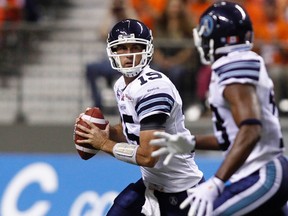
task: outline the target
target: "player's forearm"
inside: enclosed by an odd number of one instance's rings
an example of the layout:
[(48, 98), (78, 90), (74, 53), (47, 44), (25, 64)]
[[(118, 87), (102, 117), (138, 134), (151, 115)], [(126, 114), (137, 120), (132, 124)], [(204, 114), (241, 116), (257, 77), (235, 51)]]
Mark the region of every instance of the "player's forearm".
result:
[(250, 154), (246, 151), (242, 151), (244, 150), (239, 148), (233, 148), (235, 149), (231, 150), (217, 171), (215, 175), (223, 181), (225, 182), (242, 166), (249, 155)]
[(143, 130), (141, 131), (140, 132), (140, 143), (139, 147), (137, 151), (137, 157), (136, 155), (138, 165), (148, 167), (154, 167), (156, 163), (158, 160), (158, 158), (155, 158), (151, 156), (152, 150), (156, 148), (152, 146), (148, 143), (154, 138), (155, 138), (154, 133), (156, 130)]
[(196, 143), (195, 148), (199, 150), (220, 150), (219, 145), (215, 136), (213, 135), (195, 135)]
[(260, 126), (254, 125), (252, 126), (243, 126), (239, 131), (234, 142), (233, 146), (218, 170), (216, 174), (216, 176), (224, 181), (227, 181), (245, 162), (247, 158), (248, 158), (254, 147), (260, 138), (261, 128)]
[(101, 147), (101, 151), (102, 151), (111, 155), (114, 156), (113, 153), (113, 147), (115, 146), (116, 142), (111, 140), (109, 140), (107, 139)]
[(110, 126), (109, 131), (109, 139), (110, 139), (116, 142), (127, 142), (126, 137), (124, 136), (121, 123), (118, 124), (113, 126)]

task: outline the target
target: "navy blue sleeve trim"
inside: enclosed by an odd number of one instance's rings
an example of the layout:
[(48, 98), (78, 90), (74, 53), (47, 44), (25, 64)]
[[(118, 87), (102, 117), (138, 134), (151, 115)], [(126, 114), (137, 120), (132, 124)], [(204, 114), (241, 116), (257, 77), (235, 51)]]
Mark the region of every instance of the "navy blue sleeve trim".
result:
[(175, 101), (174, 100), (171, 96), (171, 95), (164, 93), (158, 93), (160, 94), (155, 94), (147, 97), (139, 101), (136, 105), (135, 109), (137, 113), (138, 116), (142, 116), (148, 113), (150, 113), (154, 111), (161, 111), (166, 113), (170, 113), (173, 107)]

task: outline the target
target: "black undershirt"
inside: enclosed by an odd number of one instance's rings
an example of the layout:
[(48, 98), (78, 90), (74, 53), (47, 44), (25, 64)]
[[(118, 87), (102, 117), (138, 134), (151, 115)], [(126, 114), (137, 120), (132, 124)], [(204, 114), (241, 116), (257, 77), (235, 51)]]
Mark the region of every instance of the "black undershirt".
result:
[(140, 125), (140, 131), (149, 130), (164, 130), (165, 128), (165, 124), (167, 120), (168, 116), (168, 115), (163, 113), (159, 113), (159, 114), (152, 115), (145, 118), (141, 120)]

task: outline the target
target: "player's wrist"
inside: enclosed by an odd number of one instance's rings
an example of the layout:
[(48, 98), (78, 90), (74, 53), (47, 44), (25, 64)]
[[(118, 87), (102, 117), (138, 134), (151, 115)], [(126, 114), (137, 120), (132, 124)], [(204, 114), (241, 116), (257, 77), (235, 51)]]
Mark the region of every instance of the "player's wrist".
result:
[(217, 188), (218, 192), (218, 194), (221, 194), (223, 191), (225, 186), (225, 182), (216, 176), (213, 176), (211, 179), (214, 184)]
[(196, 141), (196, 137), (193, 135), (192, 134), (189, 138), (189, 143), (191, 147), (191, 152), (194, 152), (195, 151)]
[(104, 141), (100, 144), (99, 150), (104, 151), (102, 152), (107, 152), (107, 148), (108, 144), (107, 144), (109, 140), (107, 138), (106, 140), (102, 140)]
[(115, 158), (122, 161), (133, 164), (137, 164), (136, 158), (137, 152), (137, 148), (138, 150), (139, 145), (135, 145), (126, 143), (116, 143), (113, 147), (112, 152)]
[(194, 152), (195, 150), (196, 140), (194, 135), (191, 135), (187, 136), (187, 135), (183, 137), (186, 141), (189, 146), (189, 152)]

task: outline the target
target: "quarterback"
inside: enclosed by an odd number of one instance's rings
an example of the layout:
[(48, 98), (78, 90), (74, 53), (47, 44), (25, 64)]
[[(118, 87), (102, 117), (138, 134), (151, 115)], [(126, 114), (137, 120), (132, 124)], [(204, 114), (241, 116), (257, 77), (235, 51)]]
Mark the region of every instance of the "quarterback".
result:
[[(137, 20), (127, 19), (116, 24), (112, 29), (108, 37), (107, 53), (112, 67), (123, 74), (117, 81), (114, 86), (115, 95), (120, 115), (121, 121), (117, 126), (108, 125), (103, 132), (89, 122), (91, 129), (77, 125), (83, 132), (75, 132), (85, 138), (78, 143), (86, 143), (113, 156), (117, 159), (125, 162), (140, 166), (142, 176), (138, 181), (127, 186), (116, 198), (107, 216), (134, 216), (138, 215), (165, 216), (186, 216), (189, 209), (180, 209), (179, 204), (187, 198), (186, 190), (195, 186), (203, 180), (203, 174), (198, 168), (194, 160), (194, 154), (187, 153), (179, 154), (171, 159), (169, 167), (163, 166), (164, 156), (153, 158), (150, 153), (159, 148), (149, 144), (150, 140), (156, 138), (153, 132), (166, 132), (170, 134), (179, 133), (191, 138), (190, 131), (185, 128), (182, 110), (182, 101), (177, 90), (170, 80), (161, 72), (151, 69), (149, 65), (153, 54), (152, 33), (143, 23)], [(126, 174), (124, 169), (122, 174)]]

